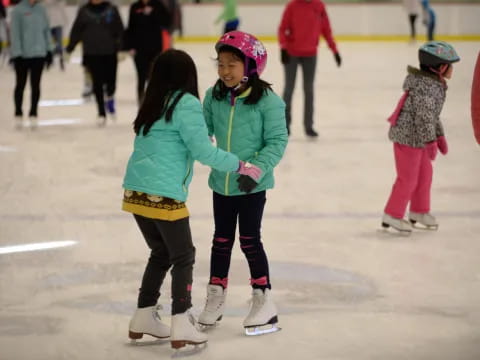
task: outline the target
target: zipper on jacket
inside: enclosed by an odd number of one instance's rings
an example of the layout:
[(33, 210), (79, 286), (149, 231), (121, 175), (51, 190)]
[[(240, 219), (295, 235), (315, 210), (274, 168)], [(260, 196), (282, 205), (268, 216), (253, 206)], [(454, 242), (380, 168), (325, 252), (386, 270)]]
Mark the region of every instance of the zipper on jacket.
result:
[[(235, 107), (236, 99), (235, 97), (234, 102), (234, 103), (231, 107), (229, 119), (229, 124), (227, 136), (227, 151), (231, 153), (231, 138), (233, 123), (233, 118)], [(229, 182), (230, 172), (227, 172), (226, 178), (225, 181), (225, 195), (229, 195), (229, 191), (228, 186)]]
[(186, 181), (188, 178), (190, 174), (191, 169), (190, 166), (188, 166), (187, 171), (182, 184), (182, 187), (185, 193), (187, 193), (187, 187), (185, 185)]

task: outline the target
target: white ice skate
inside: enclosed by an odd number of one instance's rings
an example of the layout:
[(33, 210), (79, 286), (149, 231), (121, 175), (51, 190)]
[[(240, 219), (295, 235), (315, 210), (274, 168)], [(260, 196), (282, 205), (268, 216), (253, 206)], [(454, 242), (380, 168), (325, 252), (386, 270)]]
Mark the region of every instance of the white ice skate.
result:
[[(207, 335), (198, 331), (196, 327), (196, 322), (194, 317), (188, 310), (184, 313), (173, 315), (171, 321), (171, 347), (177, 350), (174, 356), (190, 355), (191, 354), (196, 353), (204, 349), (208, 340)], [(188, 345), (194, 345), (194, 349), (178, 350), (185, 348)]]
[(216, 325), (222, 318), (225, 306), (226, 297), (227, 293), (227, 289), (223, 289), (223, 287), (219, 285), (215, 285), (209, 284), (207, 287), (207, 297), (205, 307), (199, 317), (198, 321), (201, 330), (206, 330)]
[(260, 289), (253, 289), (250, 311), (243, 323), (245, 330), (245, 334), (249, 336), (255, 336), (279, 331), (281, 329), (277, 326), (278, 320), (276, 307), (271, 297), (270, 289), (266, 289), (263, 291)]
[(389, 229), (387, 228), (391, 227), (399, 232), (399, 234), (407, 236), (411, 234), (412, 230), (412, 228), (409, 222), (403, 219), (395, 218), (387, 214), (384, 214), (382, 218), (382, 227), (385, 229)]
[(35, 131), (38, 127), (38, 120), (36, 116), (30, 116), (29, 119), (29, 126), (32, 131)]
[(409, 220), (413, 227), (420, 229), (433, 230), (437, 230), (438, 228), (438, 224), (434, 216), (428, 213), (420, 213), (410, 212), (409, 215)]
[(100, 115), (97, 118), (97, 126), (101, 128), (106, 126), (107, 119), (106, 116)]
[(162, 309), (160, 305), (143, 308), (138, 308), (130, 321), (129, 328), (129, 338), (131, 339), (131, 343), (135, 345), (147, 345), (159, 343), (163, 342), (156, 340), (154, 341), (138, 341), (145, 333), (159, 339), (165, 339), (170, 337), (170, 327), (162, 322), (160, 317), (158, 311)]
[(19, 115), (18, 115), (16, 116), (15, 117), (15, 129), (20, 131), (21, 129), (22, 131), (23, 125), (23, 117)]

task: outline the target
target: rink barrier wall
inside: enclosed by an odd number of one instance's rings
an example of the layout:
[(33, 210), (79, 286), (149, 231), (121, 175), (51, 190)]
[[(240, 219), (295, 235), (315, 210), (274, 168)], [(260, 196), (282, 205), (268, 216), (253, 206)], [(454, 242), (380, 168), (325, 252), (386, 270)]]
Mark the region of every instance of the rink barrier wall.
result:
[[(409, 30), (407, 15), (401, 3), (388, 3), (362, 4), (343, 3), (339, 4), (326, 4), (334, 36), (337, 41), (407, 41)], [(436, 38), (448, 41), (480, 41), (480, 3), (448, 3), (442, 4), (434, 3), (437, 20)], [(176, 37), (176, 41), (209, 42), (216, 41), (223, 28), (223, 24), (213, 24), (223, 7), (220, 2), (210, 4), (182, 4), (183, 28), (183, 38)], [(242, 4), (238, 9), (240, 20), (240, 29), (254, 34), (265, 41), (276, 41), (276, 33), (285, 4)], [(63, 36), (68, 37), (71, 25), (78, 10), (78, 6), (67, 6), (68, 23)], [(425, 39), (425, 30), (420, 15), (417, 21), (417, 33), (420, 40)], [(120, 6), (120, 11), (125, 24), (127, 23), (129, 6)]]
[[(381, 4), (326, 4), (334, 36), (348, 40), (368, 40), (375, 39), (392, 41), (408, 35), (409, 31), (408, 17), (401, 3), (383, 3)], [(471, 39), (480, 40), (480, 3), (472, 4), (449, 4), (434, 4), (437, 19), (436, 34), (443, 36), (455, 36), (459, 39), (466, 40)], [(239, 5), (240, 29), (261, 36), (271, 37), (276, 36), (277, 30), (285, 5), (280, 4)], [(222, 8), (220, 4), (211, 4), (199, 5), (187, 4), (182, 7), (184, 36), (189, 37), (216, 36), (222, 32), (223, 24), (213, 24)], [(424, 35), (426, 31), (420, 16), (417, 20), (417, 31), (418, 35)]]

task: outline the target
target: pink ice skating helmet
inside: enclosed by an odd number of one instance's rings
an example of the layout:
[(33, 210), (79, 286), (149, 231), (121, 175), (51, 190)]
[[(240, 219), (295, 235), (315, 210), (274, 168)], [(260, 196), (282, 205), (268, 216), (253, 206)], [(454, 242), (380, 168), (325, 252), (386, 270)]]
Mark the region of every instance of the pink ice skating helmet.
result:
[(267, 53), (265, 48), (263, 44), (254, 36), (250, 34), (240, 31), (232, 31), (224, 34), (216, 44), (215, 48), (218, 54), (219, 49), (224, 45), (227, 45), (237, 49), (243, 53), (246, 57), (251, 59), (255, 61), (256, 65), (256, 71), (259, 77), (264, 70), (266, 66), (267, 60)]

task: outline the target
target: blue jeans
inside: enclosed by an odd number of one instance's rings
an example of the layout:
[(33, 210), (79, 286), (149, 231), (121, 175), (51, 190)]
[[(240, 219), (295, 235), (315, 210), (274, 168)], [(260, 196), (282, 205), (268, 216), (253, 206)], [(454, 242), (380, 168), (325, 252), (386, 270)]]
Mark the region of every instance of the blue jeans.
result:
[(56, 54), (60, 55), (60, 58), (63, 58), (63, 29), (61, 26), (51, 27), (51, 35), (55, 45), (54, 52), (54, 54)]

